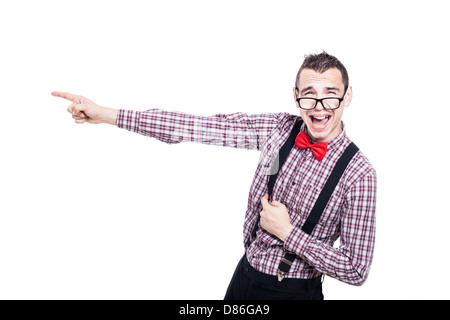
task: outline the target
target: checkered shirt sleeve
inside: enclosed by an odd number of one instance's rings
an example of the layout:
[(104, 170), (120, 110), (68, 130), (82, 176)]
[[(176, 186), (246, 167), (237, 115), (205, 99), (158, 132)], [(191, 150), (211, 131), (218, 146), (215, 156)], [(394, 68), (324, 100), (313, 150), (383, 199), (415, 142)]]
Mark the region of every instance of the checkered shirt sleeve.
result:
[(244, 113), (240, 112), (229, 114), (216, 114), (212, 116), (204, 116), (189, 114), (181, 112), (156, 109), (152, 109), (144, 111), (137, 111), (120, 109), (118, 115), (117, 126), (121, 128), (147, 136), (155, 138), (163, 142), (171, 144), (183, 142), (195, 142), (205, 144), (247, 149), (254, 150), (261, 150), (262, 145), (270, 133), (276, 126), (282, 113), (272, 113), (248, 115)]

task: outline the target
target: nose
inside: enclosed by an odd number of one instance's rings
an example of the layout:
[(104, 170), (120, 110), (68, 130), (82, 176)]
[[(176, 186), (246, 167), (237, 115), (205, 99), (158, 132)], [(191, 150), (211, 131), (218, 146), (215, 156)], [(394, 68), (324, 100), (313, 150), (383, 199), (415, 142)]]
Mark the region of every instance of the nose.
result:
[(317, 101), (315, 109), (320, 111), (321, 110), (326, 110), (325, 106), (324, 108), (323, 100), (318, 100), (320, 101)]

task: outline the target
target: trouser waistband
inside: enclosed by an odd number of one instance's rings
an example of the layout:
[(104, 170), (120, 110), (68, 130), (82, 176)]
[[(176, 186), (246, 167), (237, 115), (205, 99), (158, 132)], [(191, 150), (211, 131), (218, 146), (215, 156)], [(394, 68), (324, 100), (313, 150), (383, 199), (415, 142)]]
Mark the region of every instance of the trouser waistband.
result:
[(321, 276), (311, 279), (289, 278), (283, 278), (282, 282), (278, 281), (278, 276), (266, 274), (257, 270), (251, 266), (247, 259), (246, 254), (243, 258), (243, 266), (246, 273), (252, 280), (269, 285), (273, 285), (278, 287), (282, 287), (286, 289), (299, 290), (309, 291), (311, 289), (322, 284)]

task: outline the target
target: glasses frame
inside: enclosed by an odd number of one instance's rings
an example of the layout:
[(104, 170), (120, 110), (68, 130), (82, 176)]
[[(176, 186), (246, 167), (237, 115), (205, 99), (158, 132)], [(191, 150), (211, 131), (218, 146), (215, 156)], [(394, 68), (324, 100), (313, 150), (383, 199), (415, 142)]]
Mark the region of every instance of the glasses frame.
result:
[[(312, 110), (316, 108), (319, 101), (321, 103), (323, 108), (326, 110), (335, 110), (339, 108), (346, 95), (348, 88), (347, 88), (342, 98), (334, 97), (327, 97), (319, 99), (315, 98), (307, 97), (301, 97), (296, 99), (296, 100), (298, 104), (301, 109), (306, 110)], [(323, 100), (327, 100), (328, 99), (335, 99), (339, 100), (339, 104), (338, 105), (336, 108), (328, 108), (324, 106)], [(309, 99), (307, 100), (315, 100), (315, 102), (314, 107), (309, 109), (307, 108), (302, 108), (300, 102), (303, 98), (303, 100)]]

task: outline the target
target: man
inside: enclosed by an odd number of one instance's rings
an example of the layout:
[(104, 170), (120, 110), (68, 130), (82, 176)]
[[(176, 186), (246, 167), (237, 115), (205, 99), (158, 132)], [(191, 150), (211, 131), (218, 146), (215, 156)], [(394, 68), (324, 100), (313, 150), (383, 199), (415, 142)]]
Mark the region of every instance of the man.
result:
[[(323, 299), (321, 276), (327, 275), (353, 285), (362, 285), (367, 278), (372, 260), (375, 237), (376, 173), (366, 157), (356, 148), (336, 182), (325, 201), (320, 195), (338, 162), (346, 149), (353, 145), (346, 135), (341, 119), (344, 109), (350, 105), (352, 98), (352, 91), (346, 69), (338, 59), (326, 53), (307, 55), (298, 73), (293, 91), (294, 100), (300, 111), (300, 117), (286, 113), (273, 113), (249, 115), (239, 112), (227, 115), (201, 116), (155, 109), (145, 111), (117, 110), (100, 106), (81, 96), (58, 92), (51, 94), (73, 101), (68, 110), (77, 123), (107, 123), (169, 143), (177, 143), (187, 141), (250, 149), (261, 150), (261, 155), (250, 190), (244, 225), (244, 242), (246, 253), (239, 263), (228, 288), (225, 299)], [(315, 223), (308, 232), (304, 227), (317, 202), (322, 202), (323, 206)], [(284, 161), (277, 166), (281, 152), (285, 152)], [(290, 147), (291, 135), (295, 138), (296, 146)], [(332, 245), (340, 236), (340, 246), (336, 248)]]

